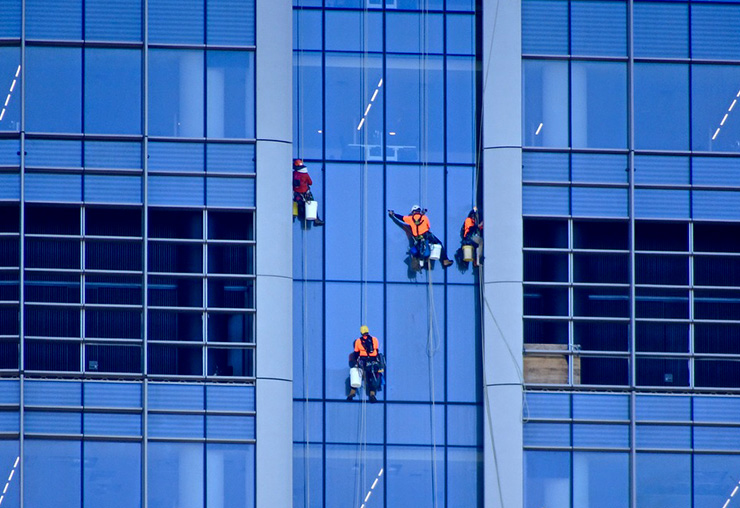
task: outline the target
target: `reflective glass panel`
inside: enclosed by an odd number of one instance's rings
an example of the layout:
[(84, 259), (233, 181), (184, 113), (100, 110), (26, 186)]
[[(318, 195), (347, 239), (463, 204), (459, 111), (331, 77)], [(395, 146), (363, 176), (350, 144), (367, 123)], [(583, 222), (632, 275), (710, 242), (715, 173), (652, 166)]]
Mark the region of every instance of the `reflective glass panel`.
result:
[[(58, 132), (79, 133), (82, 129), (82, 79), (82, 51), (78, 48), (54, 47), (27, 47), (26, 52), (26, 125), (27, 131), (42, 132)], [(56, 86), (48, 86), (52, 82)]]
[(625, 453), (593, 452), (574, 452), (572, 457), (573, 463), (573, 507), (584, 508), (595, 506), (613, 508), (626, 508), (630, 507), (629, 496), (629, 455)]
[(203, 507), (204, 481), (204, 445), (199, 443), (184, 443), (150, 442), (148, 446), (148, 506), (152, 508), (168, 508), (173, 505), (183, 508), (199, 508)]
[(696, 454), (693, 459), (693, 480), (694, 488), (693, 492), (694, 500), (694, 506), (724, 506), (737, 484), (737, 472), (740, 468), (740, 455), (712, 455)]
[(250, 52), (220, 51), (208, 51), (207, 56), (207, 136), (213, 138), (254, 138), (254, 53)]
[(87, 441), (84, 445), (84, 508), (94, 508), (102, 506), (113, 508), (124, 508), (141, 505), (141, 443), (107, 442)]
[(573, 148), (625, 148), (627, 144), (627, 101), (626, 64), (615, 62), (571, 62), (571, 93), (572, 143)]
[(85, 53), (85, 88), (84, 107), (85, 117), (84, 128), (87, 133), (108, 134), (141, 134), (141, 51), (131, 49), (108, 49), (86, 48)]
[(571, 463), (570, 452), (524, 451), (524, 508), (540, 508), (544, 506), (563, 507), (569, 507), (571, 502), (570, 486), (571, 476), (570, 478)]
[(206, 27), (207, 44), (242, 45), (255, 45), (255, 0), (207, 0)]
[(522, 65), (523, 93), (523, 139), (525, 146), (565, 147), (569, 145), (568, 84), (568, 62), (525, 60)]
[(387, 446), (387, 471), (384, 477), (387, 484), (387, 492), (388, 504), (392, 506), (404, 506), (408, 505), (427, 506), (434, 506), (434, 499), (444, 499), (445, 484), (440, 474), (444, 467), (444, 456), (438, 452), (435, 457), (432, 447), (415, 447)]
[(568, 3), (561, 0), (528, 0), (522, 2), (522, 51), (526, 54), (558, 54), (565, 55), (569, 53), (568, 28)]
[(663, 2), (635, 2), (633, 7), (634, 25), (634, 46), (635, 56), (642, 57), (668, 57), (683, 58), (688, 57), (688, 5), (684, 4)]
[(667, 506), (690, 506), (692, 486), (691, 477), (691, 455), (675, 454), (637, 453), (636, 476), (637, 505), (643, 508), (659, 508)]
[(475, 88), (476, 84), (474, 71), (475, 63), (474, 58), (458, 57), (448, 57), (447, 62), (446, 120), (447, 124), (447, 161), (453, 163), (474, 163), (475, 155), (476, 123), (475, 119), (476, 97)]
[(76, 441), (26, 440), (24, 448), (24, 502), (37, 508), (54, 508), (62, 506), (72, 507), (81, 505), (82, 469), (82, 456), (81, 443)]
[(680, 64), (659, 64), (635, 63), (635, 144), (638, 149), (687, 150), (689, 142), (688, 133), (689, 104), (688, 93), (688, 66)]
[(149, 131), (151, 135), (185, 137), (203, 137), (204, 105), (203, 52), (192, 50), (176, 50), (152, 49), (149, 53)]
[(149, 14), (149, 36), (150, 42), (192, 44), (204, 44), (204, 0), (149, 0), (148, 10)]
[(65, 39), (82, 40), (82, 0), (26, 0), (25, 4), (26, 12), (26, 37), (33, 39)]
[(138, 41), (142, 40), (141, 20), (142, 16), (142, 3), (138, 0), (121, 0), (114, 2), (103, 0), (85, 0), (85, 38), (93, 40), (115, 40)]
[(707, 59), (717, 59), (736, 60), (740, 58), (740, 41), (734, 35), (740, 31), (740, 5), (703, 4), (692, 5), (691, 12), (691, 44), (692, 58)]
[(18, 48), (12, 47), (0, 47), (0, 131), (12, 131), (16, 132), (20, 130), (21, 65), (20, 62), (20, 52)]
[(208, 443), (206, 447), (206, 508), (253, 508), (255, 504), (255, 445), (230, 444)]
[(693, 65), (691, 77), (692, 145), (692, 150), (735, 152), (740, 151), (740, 108), (736, 108), (740, 93), (740, 66), (700, 65)]
[(627, 46), (627, 32), (626, 28), (627, 16), (626, 3), (617, 1), (593, 1), (571, 0), (571, 54), (578, 55), (626, 56)]

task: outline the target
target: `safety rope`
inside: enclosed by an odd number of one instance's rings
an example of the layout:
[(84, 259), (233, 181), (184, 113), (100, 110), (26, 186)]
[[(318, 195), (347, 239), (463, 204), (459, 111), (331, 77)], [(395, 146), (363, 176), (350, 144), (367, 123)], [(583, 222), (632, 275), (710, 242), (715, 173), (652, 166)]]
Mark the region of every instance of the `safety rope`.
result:
[(437, 452), (436, 429), (436, 395), (435, 380), (436, 376), (434, 360), (437, 352), (440, 346), (439, 331), (434, 300), (434, 296), (432, 276), (432, 271), (428, 269), (427, 274), (428, 285), (427, 290), (428, 324), (428, 330), (426, 350), (428, 359), (430, 394), (431, 405), (430, 428), (432, 444), (432, 484), (433, 504), (434, 508), (438, 506), (437, 493), (438, 478), (437, 471)]
[(309, 427), (310, 423), (308, 375), (310, 363), (309, 358), (308, 335), (307, 329), (308, 327), (308, 276), (307, 271), (308, 267), (307, 254), (306, 221), (305, 212), (302, 223), (302, 260), (303, 278), (302, 283), (303, 303), (302, 332), (303, 352), (302, 350), (303, 369), (304, 411), (304, 433), (305, 447), (304, 470), (304, 493), (306, 500), (306, 506), (311, 506), (310, 489), (310, 436)]

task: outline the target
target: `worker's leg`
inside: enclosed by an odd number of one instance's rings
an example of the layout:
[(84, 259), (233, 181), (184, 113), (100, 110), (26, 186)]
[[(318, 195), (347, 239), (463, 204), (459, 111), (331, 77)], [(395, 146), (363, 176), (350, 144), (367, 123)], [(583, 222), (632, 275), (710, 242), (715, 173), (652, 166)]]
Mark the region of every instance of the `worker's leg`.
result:
[(446, 254), (446, 250), (443, 243), (430, 231), (426, 233), (428, 240), (430, 244), (439, 244), (441, 247), (440, 259), (444, 267), (450, 266), (453, 262), (448, 258)]

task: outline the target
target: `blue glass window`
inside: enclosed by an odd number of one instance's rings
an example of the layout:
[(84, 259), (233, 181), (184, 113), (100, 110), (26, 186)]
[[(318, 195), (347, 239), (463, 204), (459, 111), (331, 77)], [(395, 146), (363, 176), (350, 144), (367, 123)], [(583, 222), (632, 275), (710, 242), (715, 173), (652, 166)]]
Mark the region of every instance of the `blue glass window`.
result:
[(149, 402), (150, 408), (155, 409), (190, 410), (204, 410), (204, 399), (203, 386), (190, 384), (177, 384), (155, 383), (149, 385)]
[(207, 44), (240, 45), (255, 45), (255, 0), (207, 0), (206, 30)]
[[(27, 47), (26, 52), (26, 125), (28, 131), (39, 132), (60, 132), (79, 133), (82, 129), (82, 51), (77, 48), (53, 47)], [(52, 82), (56, 86), (48, 86)]]
[(482, 469), (482, 460), (477, 448), (447, 448), (447, 488), (449, 499), (453, 499), (462, 506), (479, 506), (481, 503), (478, 498), (479, 492), (480, 477)]
[[(480, 406), (470, 405), (449, 405), (447, 408), (447, 444), (457, 446), (476, 446), (478, 439), (478, 423), (482, 418)], [(435, 424), (439, 425), (442, 423), (438, 421)]]
[(686, 157), (671, 157), (657, 156), (637, 155), (634, 160), (635, 168), (635, 180), (636, 184), (662, 184), (685, 185), (689, 183), (689, 159)]
[[(459, 316), (461, 319), (449, 320), (447, 330), (447, 340), (456, 346), (447, 350), (447, 397), (449, 401), (474, 402), (476, 398), (477, 387), (480, 386), (480, 380), (472, 374), (475, 370), (478, 359), (479, 349), (476, 338), (476, 321), (473, 310), (475, 306), (477, 289), (473, 286), (457, 286), (449, 285), (447, 289), (448, 293), (448, 314)], [(459, 376), (460, 372), (467, 372), (471, 375)]]
[(634, 51), (636, 57), (663, 57), (684, 58), (688, 57), (688, 4), (670, 3), (634, 2)]
[(581, 182), (627, 183), (628, 167), (627, 155), (595, 154), (572, 154), (572, 182)]
[[(387, 446), (387, 470), (384, 476), (387, 483), (387, 493), (388, 505), (393, 506), (434, 506), (434, 499), (444, 499), (445, 484), (439, 472), (444, 470), (444, 456), (440, 452), (434, 455), (431, 447), (393, 446)], [(436, 485), (437, 491), (433, 490)], [(368, 476), (373, 476), (370, 472)]]
[(0, 141), (0, 166), (20, 167), (20, 143), (18, 139), (4, 139)]
[[(359, 403), (348, 411), (345, 403), (326, 403), (326, 441), (330, 442), (359, 444), (365, 442), (372, 444), (382, 444), (384, 438), (383, 434), (384, 424), (384, 412), (375, 406), (367, 405), (364, 411)], [(363, 421), (366, 429), (364, 432), (359, 432), (360, 426)], [(310, 429), (312, 433), (316, 432), (320, 435), (320, 431)], [(306, 440), (301, 432), (301, 440)], [(319, 412), (318, 419), (321, 413)]]
[(692, 448), (691, 435), (691, 427), (687, 426), (645, 425), (637, 425), (636, 432), (636, 442), (635, 447), (642, 449), (665, 449)]
[(85, 141), (84, 146), (84, 154), (85, 168), (124, 169), (142, 169), (141, 143), (135, 142)]
[(569, 129), (568, 66), (567, 62), (527, 60), (523, 62), (522, 72), (523, 80), (523, 139), (525, 146), (565, 147), (569, 146)]
[(522, 4), (522, 51), (526, 54), (558, 54), (565, 55), (569, 54), (568, 43), (568, 2), (560, 0), (524, 0)]
[(558, 486), (568, 486), (570, 482), (570, 472), (571, 468), (570, 453), (566, 452), (524, 451), (524, 508), (540, 508), (544, 506), (564, 507), (571, 506), (570, 489)]
[(387, 107), (388, 115), (386, 121), (388, 132), (386, 139), (386, 160), (403, 162), (416, 161), (434, 162), (443, 160), (444, 135), (444, 88), (443, 62), (441, 57), (390, 56), (386, 57), (387, 89)]
[[(572, 457), (573, 465), (573, 506), (590, 506), (607, 504), (611, 508), (626, 508), (630, 507), (629, 490), (629, 455), (625, 453), (591, 452), (574, 452)], [(608, 492), (608, 501), (605, 501), (604, 492)]]
[(209, 410), (238, 411), (254, 411), (255, 407), (255, 390), (254, 386), (218, 385), (206, 385), (207, 405)]
[(200, 173), (204, 171), (204, 145), (199, 143), (156, 142), (152, 142), (148, 144), (149, 156), (149, 171), (186, 172), (191, 172)]
[(87, 406), (98, 407), (118, 407), (139, 408), (142, 406), (141, 395), (141, 385), (134, 383), (91, 382), (84, 384), (84, 390), (85, 402)]
[(173, 505), (185, 508), (194, 508), (202, 505), (204, 492), (204, 445), (199, 443), (184, 443), (150, 442), (148, 449), (148, 468), (147, 472), (149, 485), (147, 502), (150, 508), (167, 508)]
[(636, 474), (637, 482), (636, 486), (638, 506), (687, 506), (691, 505), (691, 455), (675, 454), (638, 453), (636, 463)]
[(475, 72), (475, 62), (473, 58), (461, 57), (447, 57), (447, 82), (446, 111), (447, 133), (447, 161), (453, 163), (471, 163), (475, 161), (476, 120), (474, 116), (476, 111)]
[(0, 37), (6, 38), (20, 38), (21, 30), (21, 0), (9, 0), (3, 4), (3, 15), (0, 19)]
[[(384, 506), (384, 492), (385, 482), (390, 482), (388, 473), (389, 467), (384, 471), (383, 450), (381, 446), (367, 446), (364, 457), (358, 470), (357, 466), (357, 445), (326, 445), (325, 469), (326, 479), (325, 506), (353, 506), (360, 496), (363, 500), (369, 493), (368, 506)], [(414, 484), (417, 502), (421, 503), (424, 498), (418, 494), (423, 491), (419, 479), (415, 477)], [(357, 487), (359, 494), (355, 494), (355, 488), (332, 488), (332, 486), (354, 486), (358, 478), (362, 479)], [(388, 496), (389, 504), (395, 506), (398, 501), (389, 502), (394, 498), (389, 491)], [(371, 488), (377, 477), (375, 488)], [(425, 478), (430, 478), (428, 470)], [(311, 472), (312, 482), (315, 474)], [(380, 475), (381, 469), (385, 472)]]
[(94, 40), (137, 41), (142, 40), (141, 20), (142, 16), (142, 3), (137, 0), (120, 0), (112, 3), (106, 0), (85, 0), (85, 39)]
[(576, 55), (626, 56), (627, 48), (627, 36), (626, 23), (627, 19), (626, 2), (620, 1), (593, 1), (571, 0), (571, 54)]
[[(327, 10), (325, 13), (326, 21), (325, 42), (327, 51), (337, 50), (342, 51), (382, 51), (382, 13), (375, 11), (355, 11)], [(301, 33), (301, 37), (307, 37), (321, 28), (320, 17), (313, 26), (305, 25)], [(301, 44), (299, 49), (321, 49), (320, 42), (318, 46)], [(317, 11), (297, 11), (305, 16)], [(303, 35), (307, 31), (310, 35)]]
[(740, 31), (740, 6), (712, 4), (708, 5), (697, 4), (691, 6), (691, 44), (692, 58), (707, 59), (719, 59), (736, 60), (740, 58), (740, 42), (734, 35)]
[(619, 217), (627, 217), (628, 199), (628, 193), (627, 189), (612, 188), (598, 188), (574, 187), (572, 190), (572, 212), (574, 216)]
[(84, 471), (83, 486), (85, 494), (83, 507), (88, 508), (103, 506), (113, 508), (122, 508), (141, 505), (141, 443), (106, 442), (86, 441), (84, 445)]
[(0, 462), (4, 471), (7, 471), (11, 480), (6, 480), (7, 484), (7, 489), (4, 495), (3, 502), (7, 504), (6, 508), (19, 508), (20, 504), (20, 471), (19, 448), (18, 440), (0, 440)]
[(64, 202), (82, 202), (81, 175), (68, 174), (52, 174), (32, 173), (26, 175), (25, 182), (25, 199), (31, 201)]
[(220, 207), (243, 208), (255, 206), (255, 179), (224, 178), (208, 177), (206, 185), (206, 202), (208, 206)]
[[(693, 488), (694, 506), (724, 506), (737, 485), (736, 471), (740, 470), (740, 456), (727, 454), (716, 455), (694, 454), (693, 459)], [(732, 500), (729, 507), (736, 501)], [(712, 481), (706, 481), (709, 477)]]
[(84, 184), (85, 201), (89, 202), (106, 203), (123, 203), (138, 204), (142, 203), (142, 178), (138, 176), (89, 175), (85, 175), (84, 180)]
[(736, 220), (740, 220), (740, 192), (726, 191), (714, 191), (694, 190), (692, 193), (692, 214), (695, 219)]
[(635, 216), (639, 218), (689, 218), (689, 190), (643, 189), (636, 189), (635, 194)]
[(255, 174), (255, 145), (251, 144), (233, 144), (211, 143), (206, 146), (206, 162), (207, 172), (212, 173), (232, 173)]
[(204, 0), (149, 0), (149, 38), (151, 42), (187, 44), (185, 43), (200, 44), (204, 43)]
[(694, 157), (692, 160), (692, 182), (694, 185), (707, 186), (730, 186), (735, 187), (740, 186), (740, 175), (737, 170), (737, 159), (731, 158), (703, 157)]
[(141, 134), (141, 50), (125, 49), (108, 49), (86, 48), (85, 53), (85, 98), (84, 103), (86, 133), (113, 134)]
[(475, 54), (475, 17), (472, 15), (448, 15), (446, 18), (447, 25), (446, 36), (446, 52), (449, 54), (456, 54), (471, 55)]
[(82, 468), (81, 442), (77, 441), (59, 441), (26, 439), (24, 449), (24, 501), (29, 505), (40, 508), (52, 508), (62, 506), (81, 506)]
[(571, 92), (572, 144), (573, 148), (625, 148), (627, 144), (627, 93), (626, 64), (615, 62), (573, 62), (571, 68)]
[(740, 89), (737, 85), (740, 81), (740, 66), (700, 65), (693, 65), (692, 70), (692, 102), (691, 106), (692, 118), (692, 149), (702, 151), (715, 151), (736, 152), (740, 151), (740, 109), (737, 104), (740, 100)]
[[(301, 339), (294, 342), (293, 353), (293, 386), (294, 396), (298, 398), (311, 397), (322, 398), (324, 380), (323, 357), (323, 309), (323, 282), (294, 282), (293, 289), (293, 323), (294, 337)], [(336, 367), (326, 371), (334, 373), (333, 382), (329, 383), (330, 391), (338, 396), (345, 396), (348, 391), (344, 381), (349, 379), (347, 356), (352, 350), (352, 336), (349, 336), (336, 350), (332, 349), (331, 355)], [(341, 324), (343, 330), (351, 330), (347, 325)], [(310, 310), (304, 316), (303, 309)], [(333, 321), (329, 319), (328, 326)]]
[(625, 420), (629, 419), (629, 397), (622, 395), (588, 394), (573, 394), (573, 419), (600, 420)]
[(648, 421), (652, 420), (675, 421), (687, 421), (691, 419), (691, 399), (688, 397), (668, 397), (645, 395), (639, 395), (636, 399), (636, 412), (635, 416), (636, 420)]
[(155, 205), (174, 205), (203, 206), (205, 198), (204, 195), (204, 183), (203, 178), (189, 177), (149, 176), (149, 203)]
[(534, 215), (568, 215), (570, 212), (570, 207), (569, 188), (563, 187), (529, 186), (524, 184), (523, 189), (523, 213)]
[[(321, 50), (322, 46), (323, 22), (322, 11), (318, 10), (311, 10), (293, 9), (293, 19), (295, 34), (295, 49), (300, 50)], [(356, 35), (353, 33), (347, 33), (340, 30), (333, 30), (326, 33), (327, 43), (327, 49), (329, 49), (329, 38), (333, 35), (343, 39), (348, 35)], [(326, 17), (328, 18), (336, 12), (342, 13), (345, 11), (326, 11)]]
[(386, 51), (402, 53), (443, 53), (443, 17), (439, 14), (399, 12), (387, 12), (386, 17)]
[[(202, 51), (152, 49), (149, 54), (149, 131), (151, 135), (160, 136), (193, 137), (203, 137), (204, 111), (204, 56)], [(184, 9), (178, 3), (172, 6), (173, 11), (180, 11)]]
[[(322, 120), (324, 107), (323, 96), (323, 70), (322, 57), (321, 53), (297, 52), (294, 56), (293, 76), (295, 84), (293, 88), (293, 140), (296, 157), (305, 159), (316, 158), (322, 158), (322, 150), (324, 131)], [(332, 156), (327, 155), (327, 158), (340, 159), (341, 150), (335, 148)], [(342, 73), (341, 69), (335, 69), (335, 76), (338, 77)], [(341, 103), (330, 102), (337, 108)], [(337, 91), (343, 90), (337, 82)], [(346, 120), (340, 123), (340, 125), (346, 124)], [(326, 119), (332, 121), (331, 117)], [(337, 136), (341, 136), (338, 131)]]
[[(445, 443), (445, 420), (444, 407), (440, 405), (422, 404), (387, 404), (386, 408), (387, 416), (387, 443), (397, 444), (439, 445)], [(475, 424), (466, 426), (464, 420), (458, 419), (454, 423), (456, 430), (456, 434), (475, 433)], [(407, 425), (412, 421), (419, 425)]]
[[(326, 76), (325, 91), (326, 125), (325, 138), (327, 159), (372, 160), (382, 160), (383, 122), (383, 113), (385, 90), (384, 82), (382, 78), (382, 63), (380, 57), (352, 54), (326, 54)], [(389, 125), (390, 130), (396, 128)]]
[(522, 154), (523, 160), (523, 181), (554, 182), (565, 182), (569, 181), (569, 154), (561, 153), (525, 152)]
[(255, 111), (254, 86), (254, 53), (250, 52), (220, 51), (208, 51), (207, 56), (207, 136), (213, 138), (254, 138)]
[(26, 10), (26, 37), (33, 39), (67, 39), (82, 40), (82, 0), (27, 0), (25, 4)]
[(14, 47), (0, 47), (0, 131), (12, 131), (16, 132), (20, 130), (20, 109), (21, 87), (21, 75), (20, 52), (18, 48)]
[(635, 125), (635, 144), (638, 149), (685, 150), (689, 147), (689, 130), (688, 123), (689, 113), (688, 66), (679, 64), (659, 64), (635, 63), (635, 95), (634, 99)]
[(31, 139), (26, 142), (26, 165), (33, 167), (77, 168), (82, 168), (82, 144), (80, 141), (68, 140), (59, 140)]
[(255, 504), (255, 445), (207, 443), (206, 448), (206, 468), (208, 472), (206, 489), (208, 493), (206, 506), (216, 506), (226, 508), (253, 508)]

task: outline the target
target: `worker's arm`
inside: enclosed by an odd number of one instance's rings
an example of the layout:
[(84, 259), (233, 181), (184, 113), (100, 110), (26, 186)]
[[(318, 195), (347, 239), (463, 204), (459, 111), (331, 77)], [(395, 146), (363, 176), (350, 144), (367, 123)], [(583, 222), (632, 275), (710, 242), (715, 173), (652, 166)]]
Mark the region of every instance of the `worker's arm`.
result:
[(403, 220), (404, 216), (397, 214), (392, 210), (388, 210), (388, 214), (391, 219), (398, 225), (403, 228), (410, 230), (410, 227)]

